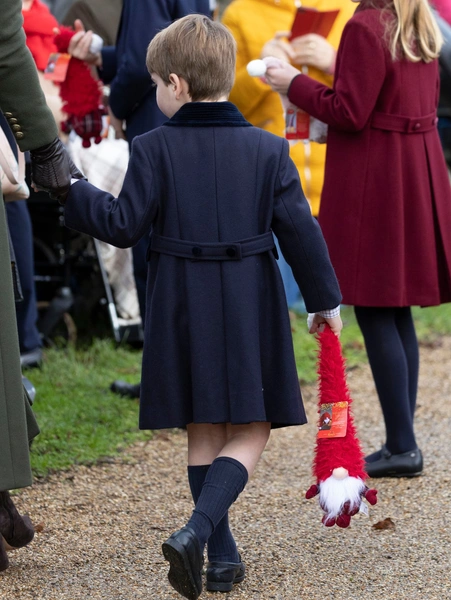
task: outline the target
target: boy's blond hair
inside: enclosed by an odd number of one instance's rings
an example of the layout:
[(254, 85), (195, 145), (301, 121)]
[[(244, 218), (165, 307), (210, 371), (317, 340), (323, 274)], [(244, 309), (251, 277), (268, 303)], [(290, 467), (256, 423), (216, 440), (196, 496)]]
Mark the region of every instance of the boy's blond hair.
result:
[(190, 14), (176, 21), (156, 35), (150, 43), (147, 52), (146, 63), (149, 73), (156, 73), (166, 84), (170, 84), (169, 75), (173, 73), (184, 79), (188, 83), (189, 91), (192, 101), (211, 100), (216, 100), (224, 96), (228, 96), (233, 85), (235, 73), (236, 43), (230, 32), (220, 23), (198, 14)]

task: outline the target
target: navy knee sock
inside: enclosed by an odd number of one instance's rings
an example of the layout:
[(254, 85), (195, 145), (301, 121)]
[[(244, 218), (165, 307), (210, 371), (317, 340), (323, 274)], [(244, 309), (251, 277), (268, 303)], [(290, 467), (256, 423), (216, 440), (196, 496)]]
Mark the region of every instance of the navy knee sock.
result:
[(197, 536), (202, 549), (228, 511), (230, 507), (244, 488), (248, 479), (248, 473), (245, 467), (238, 461), (229, 457), (220, 457), (215, 459), (207, 472), (201, 492), (191, 517), (187, 525), (193, 529)]
[[(413, 427), (413, 413), (416, 395), (416, 384), (418, 377), (418, 361), (416, 336), (412, 332), (413, 325), (408, 324), (408, 315), (401, 315), (403, 309), (393, 308), (355, 307), (355, 314), (364, 338), (368, 357), (380, 402), (386, 427), (386, 447), (394, 454), (404, 453), (417, 447)], [(380, 458), (380, 451), (368, 457), (371, 462)]]
[[(229, 527), (228, 511), (218, 524), (209, 539), (207, 544), (208, 558), (210, 562), (216, 561), (225, 562), (239, 562), (239, 555), (235, 541)], [(188, 466), (188, 479), (194, 504), (196, 504), (200, 496), (206, 475), (211, 465), (203, 465), (199, 466)]]

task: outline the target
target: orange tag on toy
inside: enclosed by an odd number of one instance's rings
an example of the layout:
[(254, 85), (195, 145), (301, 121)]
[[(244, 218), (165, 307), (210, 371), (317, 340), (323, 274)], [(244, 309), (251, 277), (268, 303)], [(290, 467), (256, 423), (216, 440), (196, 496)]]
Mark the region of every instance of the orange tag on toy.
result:
[(309, 139), (310, 129), (310, 116), (304, 110), (291, 106), (286, 110), (286, 114), (285, 121), (286, 119), (285, 136), (287, 140)]
[(68, 68), (71, 57), (68, 53), (51, 53), (49, 57), (47, 65), (44, 71), (44, 78), (48, 79), (57, 83), (60, 83), (65, 81)]
[(323, 404), (320, 405), (320, 416), (319, 423), (318, 438), (326, 438), (345, 437), (347, 432), (348, 410), (348, 401), (342, 401), (342, 402)]

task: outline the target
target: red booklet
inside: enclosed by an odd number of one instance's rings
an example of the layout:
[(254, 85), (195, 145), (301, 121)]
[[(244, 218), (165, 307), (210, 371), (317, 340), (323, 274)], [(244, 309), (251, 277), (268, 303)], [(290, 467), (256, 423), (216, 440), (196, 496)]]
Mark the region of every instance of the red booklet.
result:
[(338, 14), (340, 10), (321, 11), (311, 8), (301, 7), (297, 9), (294, 21), (292, 26), (290, 40), (310, 33), (314, 33), (326, 38), (327, 38)]

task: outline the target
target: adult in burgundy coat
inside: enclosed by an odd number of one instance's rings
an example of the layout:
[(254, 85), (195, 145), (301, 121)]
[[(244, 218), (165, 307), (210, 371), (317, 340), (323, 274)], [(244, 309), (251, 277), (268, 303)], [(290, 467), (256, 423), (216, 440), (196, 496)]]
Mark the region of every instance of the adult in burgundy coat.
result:
[[(418, 347), (410, 309), (412, 305), (429, 306), (451, 301), (451, 190), (436, 126), (436, 112), (439, 90), (437, 53), (441, 43), (426, 0), (362, 0), (354, 15), (345, 27), (337, 57), (334, 89), (329, 88), (297, 72), (289, 65), (269, 70), (268, 80), (278, 92), (287, 93), (291, 102), (329, 125), (326, 171), (319, 219), (340, 284), (345, 304), (354, 305), (364, 337), (386, 423), (387, 440), (381, 451), (367, 457), (369, 475), (416, 475), (422, 470), (422, 459), (414, 436), (413, 421), (418, 375)], [(422, 25), (431, 31), (432, 46), (426, 59), (410, 45), (412, 57), (398, 42), (397, 57), (393, 57), (390, 41), (399, 10), (408, 16), (419, 9)]]

